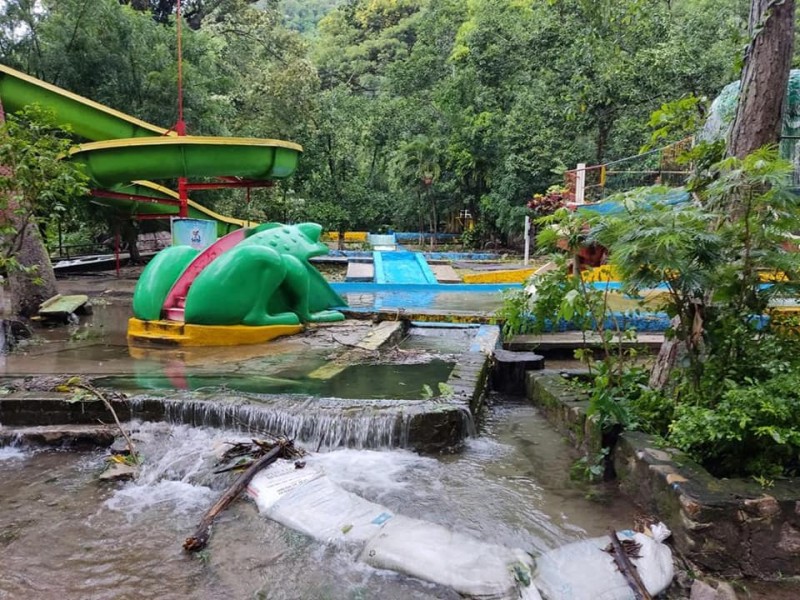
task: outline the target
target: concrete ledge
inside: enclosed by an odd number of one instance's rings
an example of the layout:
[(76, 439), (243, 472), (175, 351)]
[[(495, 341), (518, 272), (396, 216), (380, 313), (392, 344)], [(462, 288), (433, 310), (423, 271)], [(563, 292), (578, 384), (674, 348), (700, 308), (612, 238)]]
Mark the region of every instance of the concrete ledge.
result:
[(370, 320), (378, 322), (388, 320), (392, 321), (403, 320), (423, 322), (439, 322), (481, 324), (494, 324), (496, 320), (492, 313), (442, 310), (408, 309), (374, 309), (336, 308), (349, 319), (364, 320)]
[(489, 369), (490, 357), (480, 352), (470, 352), (462, 355), (448, 378), (447, 384), (450, 389), (450, 395), (447, 400), (462, 403), (464, 407), (468, 408), (472, 415), (477, 415), (480, 411), (485, 400)]
[[(503, 345), (506, 350), (517, 351), (535, 351), (539, 352), (570, 351), (583, 347), (584, 337), (581, 331), (566, 331), (550, 333), (523, 335), (515, 335)], [(642, 348), (652, 351), (656, 351), (661, 347), (665, 336), (661, 333), (639, 333), (636, 340), (615, 339), (613, 345), (621, 344), (625, 348)], [(602, 348), (602, 343), (600, 338), (596, 333), (586, 333), (586, 344), (591, 348)]]
[(116, 429), (108, 426), (76, 425), (68, 426), (60, 425), (58, 426), (45, 426), (23, 427), (17, 428), (0, 426), (0, 446), (17, 445), (56, 448), (83, 449), (90, 449), (98, 447), (109, 447), (114, 443)]
[(717, 479), (676, 449), (659, 449), (656, 438), (637, 432), (629, 432), (621, 435), (615, 448), (614, 461), (622, 490), (644, 508), (654, 513), (672, 529), (676, 548), (692, 561), (707, 570), (729, 577), (742, 576), (769, 579), (800, 575), (800, 480), (776, 481), (766, 490), (751, 480)]

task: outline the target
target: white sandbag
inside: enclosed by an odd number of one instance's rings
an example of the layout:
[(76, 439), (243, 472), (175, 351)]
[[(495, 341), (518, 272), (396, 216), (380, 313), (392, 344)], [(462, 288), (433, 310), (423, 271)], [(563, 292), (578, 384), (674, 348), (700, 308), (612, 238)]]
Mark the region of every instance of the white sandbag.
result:
[(523, 551), (485, 543), (435, 524), (398, 515), (391, 520), (368, 542), (359, 559), (374, 567), (396, 571), (449, 587), (471, 598), (492, 599), (520, 598), (520, 588), (532, 588), (526, 598), (541, 598), (531, 584), (531, 573), (532, 559)]
[(341, 488), (313, 467), (296, 469), (291, 461), (278, 461), (272, 466), (262, 471), (255, 476), (248, 487), (248, 494), (252, 496), (260, 510), (270, 518), (290, 528), (304, 533), (316, 539), (329, 543), (364, 543), (379, 531), (385, 522), (394, 517), (393, 513), (380, 505), (368, 501)]
[[(603, 550), (611, 543), (609, 537), (599, 537), (568, 544), (545, 553), (537, 558), (533, 581), (543, 597), (549, 600), (634, 600), (635, 596), (624, 577), (618, 570), (612, 555)], [(650, 594), (655, 596), (665, 590), (670, 584), (674, 576), (671, 549), (660, 541), (643, 534), (625, 530), (616, 533), (620, 540), (633, 540), (641, 545), (640, 558), (632, 558), (631, 562), (636, 566), (640, 578)]]
[(373, 567), (392, 570), (446, 586), (470, 597), (496, 600), (542, 600), (531, 581), (533, 560), (524, 552), (482, 542), (463, 534), (456, 533), (438, 525), (398, 515), (384, 507), (345, 490), (312, 466), (296, 470), (292, 461), (279, 461), (254, 476), (246, 491), (255, 501), (260, 511), (273, 520), (323, 542), (352, 546), (361, 551), (359, 559)]

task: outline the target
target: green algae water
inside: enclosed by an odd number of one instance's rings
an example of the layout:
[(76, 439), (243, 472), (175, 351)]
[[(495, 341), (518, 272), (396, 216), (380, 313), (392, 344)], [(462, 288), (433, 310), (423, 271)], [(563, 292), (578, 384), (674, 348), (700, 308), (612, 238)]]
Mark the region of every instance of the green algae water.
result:
[(447, 381), (454, 364), (438, 359), (434, 359), (429, 362), (420, 364), (361, 364), (345, 366), (338, 372), (329, 373), (329, 378), (313, 378), (308, 375), (290, 378), (280, 373), (275, 376), (233, 373), (222, 375), (201, 374), (187, 375), (150, 374), (100, 377), (93, 380), (94, 385), (129, 392), (167, 391), (178, 390), (203, 391), (232, 391), (255, 394), (297, 395), (354, 399), (399, 399), (420, 400), (439, 393), (440, 385)]

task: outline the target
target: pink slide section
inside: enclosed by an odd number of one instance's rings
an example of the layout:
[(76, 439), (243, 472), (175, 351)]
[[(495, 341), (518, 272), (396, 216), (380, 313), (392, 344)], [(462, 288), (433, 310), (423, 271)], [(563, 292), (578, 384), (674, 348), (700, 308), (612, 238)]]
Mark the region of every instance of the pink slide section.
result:
[(183, 321), (184, 303), (190, 287), (195, 279), (211, 262), (224, 253), (228, 251), (244, 240), (247, 229), (242, 228), (233, 231), (222, 237), (195, 257), (193, 261), (189, 264), (171, 288), (164, 302), (162, 309), (162, 315), (169, 320)]

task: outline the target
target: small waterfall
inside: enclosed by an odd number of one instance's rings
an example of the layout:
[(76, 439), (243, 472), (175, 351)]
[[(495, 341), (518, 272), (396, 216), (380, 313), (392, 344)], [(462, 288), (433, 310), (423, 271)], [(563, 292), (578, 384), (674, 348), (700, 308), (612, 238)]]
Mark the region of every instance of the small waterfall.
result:
[[(184, 423), (196, 426), (216, 427), (286, 436), (303, 444), (311, 450), (345, 447), (362, 449), (401, 448), (408, 446), (410, 423), (416, 412), (396, 409), (397, 403), (382, 402), (380, 406), (356, 406), (340, 400), (319, 398), (299, 399), (285, 399), (279, 398), (269, 404), (259, 404), (231, 401), (187, 399), (183, 400), (163, 400), (164, 419), (172, 423)], [(137, 413), (137, 399), (132, 399), (132, 412)]]

